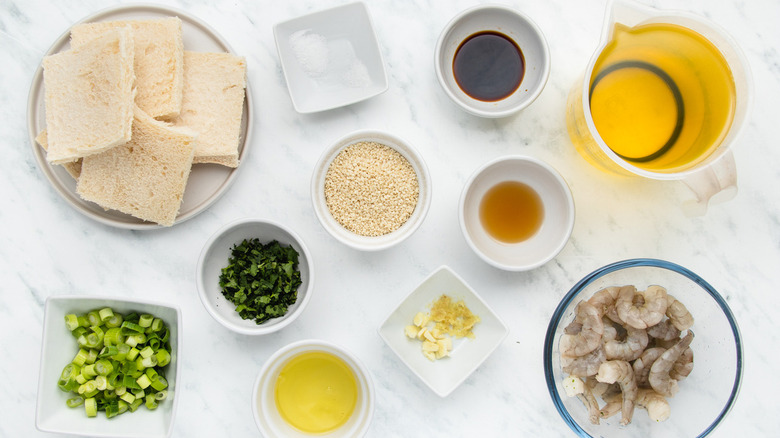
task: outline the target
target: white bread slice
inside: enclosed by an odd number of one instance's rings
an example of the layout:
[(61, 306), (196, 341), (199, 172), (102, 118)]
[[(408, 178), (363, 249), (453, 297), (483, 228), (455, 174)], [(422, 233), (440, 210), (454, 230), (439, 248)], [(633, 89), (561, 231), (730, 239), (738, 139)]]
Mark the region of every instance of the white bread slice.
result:
[(78, 47), (92, 40), (111, 29), (128, 26), (132, 28), (135, 52), (134, 63), (137, 90), (136, 103), (140, 108), (153, 117), (167, 119), (176, 117), (181, 110), (183, 83), (183, 52), (182, 23), (178, 16), (160, 19), (98, 22), (78, 24), (71, 29), (71, 47)]
[(185, 51), (184, 58), (185, 85), (183, 97), (182, 110), (178, 118), (172, 121), (177, 126), (185, 126), (199, 133), (193, 163), (215, 163), (235, 168), (239, 165), (238, 154), (239, 139), (246, 82), (246, 62), (244, 58), (227, 53), (214, 53)]
[(59, 164), (75, 161), (79, 158), (105, 151), (130, 140), (134, 104), (133, 43), (129, 28), (119, 28), (106, 33), (82, 47), (47, 56), (43, 58), (46, 118), (48, 138), (47, 160), (52, 163)]
[(186, 129), (174, 127), (167, 123), (156, 120), (136, 107), (131, 141), (104, 153), (87, 157), (83, 161), (81, 173), (76, 190), (83, 199), (94, 202), (107, 209), (114, 209), (139, 218), (166, 226), (173, 225), (181, 205), (185, 188), (190, 172), (195, 143), (196, 133)]
[[(63, 166), (66, 171), (75, 179), (78, 180), (81, 170), (82, 159), (72, 162), (64, 163)], [(48, 149), (48, 135), (46, 130), (44, 129), (36, 136), (35, 140), (46, 152)]]

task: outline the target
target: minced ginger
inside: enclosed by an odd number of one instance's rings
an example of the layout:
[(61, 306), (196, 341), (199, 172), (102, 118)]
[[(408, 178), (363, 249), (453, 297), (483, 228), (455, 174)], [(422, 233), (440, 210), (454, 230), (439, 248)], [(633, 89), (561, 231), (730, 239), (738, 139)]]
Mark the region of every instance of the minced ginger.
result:
[(409, 338), (422, 340), (422, 354), (431, 361), (447, 357), (452, 349), (452, 336), (459, 338), (466, 337), (472, 339), (476, 336), (471, 332), (475, 324), (479, 322), (480, 318), (472, 313), (462, 300), (455, 302), (447, 295), (443, 295), (431, 304), (431, 309), (429, 313), (418, 312), (413, 319), (413, 325), (405, 326), (405, 333)]

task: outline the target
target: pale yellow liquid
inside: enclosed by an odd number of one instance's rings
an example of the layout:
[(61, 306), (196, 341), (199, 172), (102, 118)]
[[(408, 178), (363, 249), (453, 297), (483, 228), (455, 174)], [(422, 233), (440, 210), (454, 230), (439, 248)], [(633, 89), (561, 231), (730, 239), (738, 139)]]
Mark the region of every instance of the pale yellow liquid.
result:
[[(705, 159), (720, 143), (727, 133), (734, 116), (735, 106), (735, 87), (733, 77), (726, 61), (715, 46), (699, 34), (681, 26), (666, 24), (649, 24), (632, 28), (616, 25), (612, 42), (606, 46), (594, 67), (590, 85), (590, 111), (598, 133), (610, 149), (634, 166), (656, 172), (674, 172), (689, 168)], [(601, 72), (623, 65), (605, 74), (594, 84)], [(639, 67), (624, 67), (635, 62)], [(674, 87), (680, 92), (675, 99)]]
[(275, 398), (277, 409), (287, 423), (304, 433), (319, 434), (330, 432), (344, 425), (355, 410), (358, 397), (358, 383), (353, 371), (343, 360), (329, 353), (323, 352), (308, 352), (295, 357), (283, 367), (277, 379), (275, 387)]

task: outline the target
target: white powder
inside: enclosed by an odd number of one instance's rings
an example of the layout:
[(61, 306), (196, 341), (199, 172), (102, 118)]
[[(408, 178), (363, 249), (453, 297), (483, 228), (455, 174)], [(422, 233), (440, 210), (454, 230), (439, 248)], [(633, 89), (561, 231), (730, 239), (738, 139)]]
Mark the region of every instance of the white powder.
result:
[(371, 83), (369, 73), (367, 68), (363, 62), (356, 58), (355, 57), (343, 75), (343, 81), (348, 87), (359, 88), (367, 87)]
[(327, 71), (329, 62), (329, 51), (326, 38), (324, 36), (308, 31), (302, 31), (292, 34), (289, 39), (289, 42), (294, 54), (302, 68), (309, 76), (319, 76), (323, 74)]

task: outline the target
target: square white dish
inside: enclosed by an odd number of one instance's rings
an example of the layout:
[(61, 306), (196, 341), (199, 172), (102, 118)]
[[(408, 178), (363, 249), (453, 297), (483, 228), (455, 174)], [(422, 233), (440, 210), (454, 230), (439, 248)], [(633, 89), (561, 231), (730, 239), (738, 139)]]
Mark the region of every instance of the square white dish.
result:
[[(428, 387), (441, 397), (446, 397), (473, 373), (501, 343), (508, 334), (508, 329), (504, 323), (467, 283), (447, 266), (441, 266), (424, 280), (400, 303), (379, 328), (379, 334), (391, 349)], [(403, 329), (411, 324), (416, 313), (430, 311), (429, 305), (443, 294), (448, 294), (454, 301), (463, 300), (466, 305), (481, 320), (473, 328), (474, 338), (453, 339), (453, 348), (449, 356), (432, 362), (422, 354), (420, 340), (407, 338)]]
[(364, 2), (355, 2), (316, 12), (278, 23), (272, 27), (282, 68), (294, 108), (300, 113), (312, 113), (349, 105), (383, 93), (389, 87), (383, 59), (370, 16)]
[[(65, 434), (110, 438), (165, 438), (171, 435), (178, 399), (178, 377), (180, 373), (181, 339), (181, 313), (179, 308), (172, 305), (143, 300), (123, 299), (95, 296), (55, 296), (47, 298), (45, 307), (36, 411), (36, 428), (41, 431)], [(170, 329), (171, 361), (167, 367), (165, 376), (169, 385), (167, 398), (159, 404), (158, 408), (151, 411), (142, 406), (134, 413), (130, 412), (108, 419), (102, 411), (94, 418), (87, 418), (83, 407), (68, 408), (65, 401), (73, 396), (58, 389), (57, 383), (63, 368), (72, 360), (78, 350), (78, 344), (66, 327), (64, 317), (68, 313), (82, 314), (104, 307), (111, 307), (114, 311), (124, 314), (132, 312), (152, 314), (162, 319)]]

